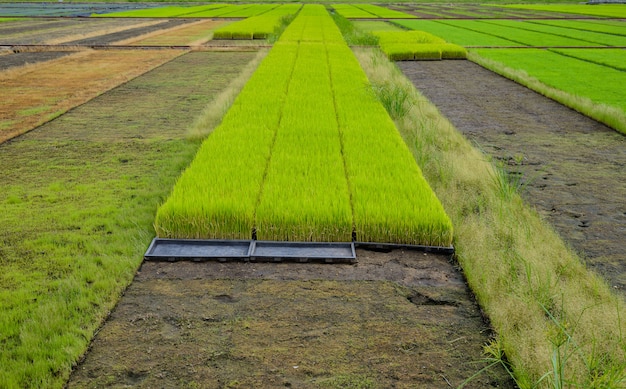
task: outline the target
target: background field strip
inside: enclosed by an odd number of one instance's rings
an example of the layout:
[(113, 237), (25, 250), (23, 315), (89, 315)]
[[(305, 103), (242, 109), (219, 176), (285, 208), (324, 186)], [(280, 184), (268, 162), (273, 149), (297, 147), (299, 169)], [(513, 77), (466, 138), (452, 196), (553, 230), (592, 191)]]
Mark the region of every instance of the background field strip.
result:
[(597, 32), (587, 31), (583, 31), (569, 28), (529, 23), (524, 21), (496, 20), (485, 21), (483, 22), (499, 26), (514, 28), (535, 33), (540, 33), (548, 35), (553, 35), (559, 37), (569, 38), (591, 43), (595, 45), (618, 46), (626, 46), (626, 36), (622, 36)]
[[(479, 55), (502, 63), (511, 68), (524, 70), (532, 77), (536, 78), (547, 85), (564, 91), (573, 95), (587, 97), (596, 103), (616, 107), (626, 112), (626, 100), (624, 100), (624, 85), (626, 85), (626, 72), (601, 65), (570, 57), (546, 50), (488, 49), (476, 50)], [(582, 76), (573, 78), (573, 74)], [(563, 69), (568, 69), (564, 73)]]

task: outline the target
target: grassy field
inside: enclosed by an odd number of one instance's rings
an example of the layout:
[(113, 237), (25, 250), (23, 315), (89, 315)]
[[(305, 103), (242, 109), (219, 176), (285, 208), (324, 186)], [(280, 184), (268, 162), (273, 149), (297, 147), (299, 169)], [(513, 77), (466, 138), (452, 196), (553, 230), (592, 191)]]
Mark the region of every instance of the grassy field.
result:
[(415, 30), (424, 31), (440, 37), (450, 42), (465, 46), (523, 46), (523, 44), (504, 38), (484, 33), (480, 31), (468, 30), (468, 29), (441, 21), (421, 20), (394, 21), (393, 23), (403, 27)]
[[(546, 50), (532, 50), (516, 51), (512, 49), (482, 49), (474, 51), (476, 61), (490, 67), (494, 70), (511, 78), (515, 77), (522, 83), (544, 94), (550, 94), (559, 101), (622, 132), (626, 132), (626, 102), (623, 97), (623, 86), (626, 81), (626, 73), (617, 69)], [(568, 74), (562, 73), (559, 69), (568, 69)], [(552, 67), (546, 67), (545, 63), (551, 63)], [(571, 78), (571, 74), (581, 75)], [(548, 89), (559, 93), (548, 92)], [(512, 74), (517, 72), (518, 76)]]
[(626, 51), (622, 49), (609, 50), (605, 49), (552, 49), (551, 51), (567, 56), (575, 58), (592, 63), (612, 68), (621, 71), (626, 71)]
[(152, 224), (157, 204), (167, 195), (181, 169), (190, 162), (199, 144), (185, 140), (185, 130), (195, 116), (189, 113), (199, 111), (254, 57), (255, 53), (213, 53), (200, 52), (185, 55), (88, 103), (19, 139), (0, 145), (0, 187), (0, 257), (0, 308), (0, 381), (3, 387), (61, 387), (69, 375), (72, 366), (86, 349), (94, 333), (132, 279), (153, 232)]
[(552, 5), (542, 4), (529, 4), (525, 5), (504, 5), (504, 7), (529, 10), (546, 11), (575, 14), (580, 15), (589, 15), (616, 18), (626, 18), (626, 7), (622, 4), (604, 4), (594, 5), (572, 4), (567, 5), (563, 4), (556, 4)]

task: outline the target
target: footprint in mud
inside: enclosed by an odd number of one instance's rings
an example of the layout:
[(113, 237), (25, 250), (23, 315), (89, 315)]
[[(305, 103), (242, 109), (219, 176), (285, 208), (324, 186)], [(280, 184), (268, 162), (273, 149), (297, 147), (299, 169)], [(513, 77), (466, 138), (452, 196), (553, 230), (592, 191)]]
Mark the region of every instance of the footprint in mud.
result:
[(216, 300), (220, 302), (227, 303), (233, 303), (237, 302), (237, 299), (227, 294), (222, 294), (212, 297)]

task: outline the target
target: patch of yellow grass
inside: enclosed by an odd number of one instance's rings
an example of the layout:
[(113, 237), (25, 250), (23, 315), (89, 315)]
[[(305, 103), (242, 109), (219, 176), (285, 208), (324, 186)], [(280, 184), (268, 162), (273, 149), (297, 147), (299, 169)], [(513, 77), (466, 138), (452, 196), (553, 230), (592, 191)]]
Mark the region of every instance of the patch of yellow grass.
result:
[(33, 64), (0, 72), (0, 85), (3, 97), (0, 103), (0, 143), (26, 132), (93, 98), (106, 91), (146, 72), (185, 53), (179, 50), (139, 51), (93, 51), (89, 50), (69, 55), (55, 60)]

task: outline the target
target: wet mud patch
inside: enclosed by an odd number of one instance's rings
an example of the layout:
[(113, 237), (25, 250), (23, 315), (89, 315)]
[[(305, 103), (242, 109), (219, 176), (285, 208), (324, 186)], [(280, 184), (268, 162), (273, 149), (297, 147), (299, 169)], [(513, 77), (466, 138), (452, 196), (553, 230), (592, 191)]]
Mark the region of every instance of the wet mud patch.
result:
[[(383, 253), (358, 250), (358, 264), (240, 263), (146, 262), (92, 345), (90, 351), (71, 377), (68, 387), (87, 387), (109, 385), (137, 385), (141, 387), (195, 386), (200, 387), (296, 387), (300, 388), (335, 387), (422, 387), (437, 388), (456, 387), (482, 367), (482, 345), (489, 340), (490, 331), (468, 291), (462, 276), (447, 257), (401, 250)], [(493, 370), (471, 382), (468, 387), (513, 387), (503, 371)]]
[(626, 293), (626, 190), (626, 181), (622, 178), (626, 167), (626, 137), (613, 130), (566, 107), (468, 61), (441, 61), (436, 63), (418, 62), (406, 62), (397, 64), (424, 95), (462, 132), (503, 167), (524, 198), (533, 206), (584, 259), (589, 267), (603, 275), (613, 287)]

